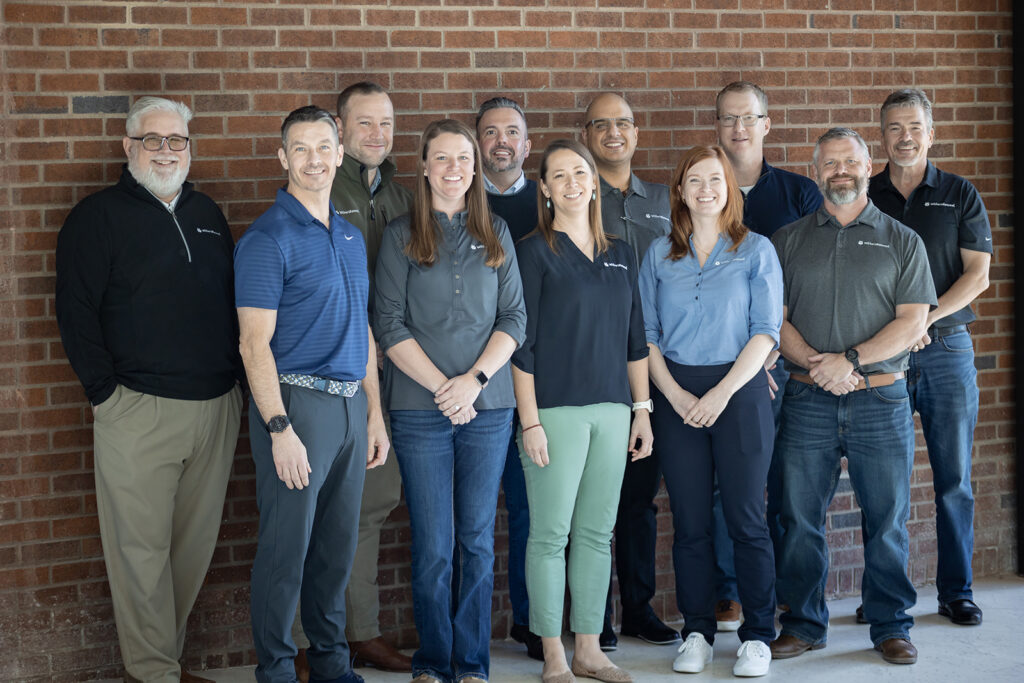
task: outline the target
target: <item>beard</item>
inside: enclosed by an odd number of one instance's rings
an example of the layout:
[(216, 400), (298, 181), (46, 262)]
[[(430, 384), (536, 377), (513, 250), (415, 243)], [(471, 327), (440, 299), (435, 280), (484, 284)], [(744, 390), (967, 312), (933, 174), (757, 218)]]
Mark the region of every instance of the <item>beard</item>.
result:
[(178, 162), (171, 170), (162, 172), (154, 165), (155, 157), (150, 159), (146, 162), (141, 162), (134, 153), (128, 160), (128, 169), (137, 182), (159, 198), (176, 196), (187, 176), (190, 166), (190, 156), (183, 161), (179, 157), (174, 157)]
[[(866, 176), (857, 176), (847, 175), (830, 178), (823, 183), (819, 183), (819, 188), (826, 199), (831, 203), (838, 206), (852, 203), (867, 189), (868, 179)], [(849, 178), (854, 180), (854, 187), (839, 188), (832, 187), (831, 182), (839, 178), (844, 179)]]
[(507, 151), (510, 155), (508, 159), (502, 159), (494, 158), (489, 154), (483, 157), (482, 162), (485, 169), (492, 173), (500, 173), (511, 170), (517, 167), (519, 159), (514, 150), (509, 147), (503, 146), (493, 148), (492, 152), (499, 149)]

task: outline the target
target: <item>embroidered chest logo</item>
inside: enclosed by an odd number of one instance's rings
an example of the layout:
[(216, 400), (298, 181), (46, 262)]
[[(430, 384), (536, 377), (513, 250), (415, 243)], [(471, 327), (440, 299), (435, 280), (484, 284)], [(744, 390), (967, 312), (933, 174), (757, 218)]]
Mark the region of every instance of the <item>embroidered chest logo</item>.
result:
[(470, 249), (475, 251), (476, 250), (483, 249), (485, 245), (479, 245), (473, 244), (475, 245), (470, 245)]
[(358, 214), (360, 209), (354, 209), (344, 210), (336, 209), (335, 211), (337, 215), (342, 216), (352, 214)]
[(670, 218), (665, 216), (656, 214), (646, 213), (645, 216), (648, 219), (659, 219), (670, 223)]
[(219, 236), (220, 235), (219, 231), (215, 230), (208, 229), (200, 227), (196, 227), (196, 232), (203, 234), (210, 234)]
[(891, 245), (884, 244), (868, 241), (863, 240), (859, 240), (857, 245), (866, 246), (873, 246), (878, 247), (889, 248)]
[(624, 264), (605, 262), (603, 262), (604, 267), (614, 267), (623, 269), (628, 271), (628, 267)]
[(924, 205), (926, 207), (935, 207), (956, 208), (956, 205), (954, 204), (942, 202), (925, 202)]

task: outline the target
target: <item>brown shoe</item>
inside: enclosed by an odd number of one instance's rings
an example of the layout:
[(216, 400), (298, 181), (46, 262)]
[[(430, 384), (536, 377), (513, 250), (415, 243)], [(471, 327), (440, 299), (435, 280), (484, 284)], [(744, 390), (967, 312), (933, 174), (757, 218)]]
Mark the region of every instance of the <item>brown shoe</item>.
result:
[(817, 650), (825, 648), (825, 643), (810, 643), (802, 640), (794, 636), (786, 634), (781, 636), (770, 643), (770, 647), (773, 659), (785, 659), (795, 657), (809, 650)]
[(614, 665), (607, 666), (597, 670), (589, 670), (578, 664), (574, 658), (571, 665), (571, 671), (577, 678), (589, 678), (598, 680), (604, 683), (633, 683), (633, 679), (628, 672)]
[(214, 683), (214, 680), (201, 677), (182, 669), (181, 671), (180, 678), (181, 683)]
[(875, 649), (881, 652), (883, 659), (887, 662), (895, 664), (912, 664), (916, 663), (918, 654), (916, 648), (909, 640), (902, 638), (891, 638), (883, 641), (877, 645), (875, 645)]
[(299, 649), (294, 661), (294, 665), (296, 677), (300, 683), (308, 683), (310, 678), (310, 667), (306, 655), (306, 649)]
[(728, 632), (737, 631), (743, 620), (741, 604), (735, 601), (729, 600), (721, 600), (716, 603), (715, 616), (717, 624), (717, 631), (722, 632)]
[(383, 671), (412, 673), (412, 658), (403, 654), (393, 647), (383, 638), (379, 636), (367, 641), (354, 641), (349, 643), (350, 653), (353, 668), (364, 666), (372, 666)]

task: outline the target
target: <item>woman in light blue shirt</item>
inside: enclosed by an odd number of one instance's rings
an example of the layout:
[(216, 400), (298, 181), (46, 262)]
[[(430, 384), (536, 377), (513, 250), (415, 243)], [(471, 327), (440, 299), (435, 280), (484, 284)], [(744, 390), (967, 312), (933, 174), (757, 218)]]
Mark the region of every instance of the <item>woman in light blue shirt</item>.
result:
[(641, 267), (640, 282), (655, 409), (652, 418), (657, 457), (669, 492), (675, 531), (673, 550), (678, 608), (685, 618), (684, 641), (672, 667), (678, 672), (700, 672), (711, 659), (716, 624), (712, 530), (712, 495), (717, 474), (727, 526), (735, 547), (737, 580), (745, 620), (738, 633), (742, 643), (733, 673), (750, 677), (767, 673), (771, 656), (768, 645), (774, 637), (774, 558), (765, 518), (764, 490), (772, 452), (774, 428), (765, 364), (776, 352), (782, 320), (782, 274), (776, 254), (768, 239), (747, 230), (742, 221), (742, 197), (725, 154), (718, 146), (689, 149), (677, 167), (671, 185), (672, 231), (652, 244)]

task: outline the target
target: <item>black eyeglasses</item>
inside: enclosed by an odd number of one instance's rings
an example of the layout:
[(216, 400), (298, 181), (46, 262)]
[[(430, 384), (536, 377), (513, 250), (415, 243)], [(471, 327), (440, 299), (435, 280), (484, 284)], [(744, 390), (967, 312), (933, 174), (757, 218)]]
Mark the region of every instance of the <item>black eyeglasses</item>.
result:
[(767, 114), (746, 114), (748, 115), (736, 116), (734, 115), (718, 116), (718, 120), (726, 127), (734, 127), (738, 119), (746, 127), (755, 125), (759, 119), (766, 118)]
[(129, 139), (142, 142), (143, 148), (148, 151), (159, 151), (163, 146), (165, 140), (170, 151), (184, 151), (188, 146), (190, 138), (176, 135), (168, 136), (148, 135), (143, 137), (139, 137), (129, 136)]

